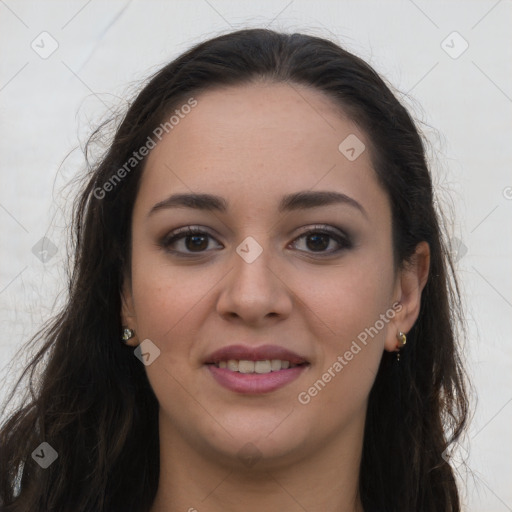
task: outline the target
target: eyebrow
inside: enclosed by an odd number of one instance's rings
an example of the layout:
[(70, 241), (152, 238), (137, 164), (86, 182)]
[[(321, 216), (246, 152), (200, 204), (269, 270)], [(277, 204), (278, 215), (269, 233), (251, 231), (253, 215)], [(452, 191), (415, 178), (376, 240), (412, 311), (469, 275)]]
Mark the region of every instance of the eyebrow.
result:
[[(331, 191), (301, 191), (296, 193), (283, 196), (279, 204), (278, 209), (278, 213), (309, 209), (337, 204), (347, 205), (356, 208), (368, 219), (368, 214), (362, 205), (354, 199), (345, 194)], [(154, 205), (148, 214), (149, 216), (160, 210), (172, 208), (187, 208), (224, 213), (228, 211), (228, 203), (223, 197), (210, 194), (186, 193), (175, 194)]]

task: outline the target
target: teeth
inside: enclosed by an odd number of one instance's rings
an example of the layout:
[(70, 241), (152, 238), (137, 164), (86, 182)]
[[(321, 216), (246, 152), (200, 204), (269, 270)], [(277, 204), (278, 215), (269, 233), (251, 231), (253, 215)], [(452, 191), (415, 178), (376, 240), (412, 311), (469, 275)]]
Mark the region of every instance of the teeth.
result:
[(282, 365), (282, 361), (280, 360), (271, 360), (271, 371), (276, 371), (280, 370)]
[(232, 371), (238, 371), (239, 369), (239, 362), (235, 360), (228, 360), (227, 363), (227, 368)]
[(232, 359), (227, 361), (221, 361), (215, 364), (218, 368), (226, 368), (232, 371), (235, 371), (246, 374), (251, 373), (264, 374), (283, 369), (291, 368), (297, 366), (296, 364), (292, 364), (288, 361), (275, 359), (271, 360), (250, 361), (248, 360), (234, 360)]
[(238, 363), (238, 371), (241, 373), (254, 373), (255, 366), (255, 362), (246, 360), (240, 360)]
[(254, 369), (255, 373), (262, 374), (271, 372), (271, 362), (270, 360), (266, 360), (264, 361), (256, 361), (254, 365)]

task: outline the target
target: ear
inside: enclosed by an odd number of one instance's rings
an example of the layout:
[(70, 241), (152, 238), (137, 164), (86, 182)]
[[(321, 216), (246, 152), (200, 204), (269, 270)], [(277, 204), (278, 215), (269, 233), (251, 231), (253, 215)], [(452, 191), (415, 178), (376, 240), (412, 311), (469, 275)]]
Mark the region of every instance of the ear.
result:
[(395, 286), (395, 301), (399, 301), (402, 307), (393, 319), (387, 334), (385, 342), (385, 350), (392, 352), (396, 350), (398, 332), (401, 331), (407, 334), (411, 329), (418, 318), (421, 304), (421, 295), (428, 278), (430, 265), (430, 249), (429, 245), (426, 241), (422, 241), (417, 246), (414, 254), (411, 259), (398, 274)]
[[(137, 324), (134, 310), (132, 290), (131, 283), (131, 279), (125, 275), (123, 281), (121, 295), (121, 318), (123, 326), (132, 329), (137, 333)], [(137, 344), (137, 335), (135, 337), (127, 341), (126, 344), (136, 346)]]

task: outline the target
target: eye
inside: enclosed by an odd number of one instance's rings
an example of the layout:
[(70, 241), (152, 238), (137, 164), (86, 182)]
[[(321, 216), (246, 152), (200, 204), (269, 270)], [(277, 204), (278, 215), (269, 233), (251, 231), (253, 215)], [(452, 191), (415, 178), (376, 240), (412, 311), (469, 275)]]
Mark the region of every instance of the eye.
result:
[[(201, 254), (205, 252), (209, 245), (209, 238), (215, 240), (212, 235), (198, 227), (187, 226), (165, 236), (159, 244), (163, 248), (167, 251), (174, 254), (181, 255)], [(341, 231), (322, 226), (314, 226), (294, 240), (305, 239), (305, 244), (309, 252), (317, 253), (320, 255), (327, 255), (339, 252), (352, 247), (352, 241)], [(325, 249), (329, 247), (334, 240), (339, 247), (332, 250), (326, 251)], [(178, 242), (183, 242), (180, 249), (175, 247)], [(290, 245), (296, 245), (295, 241)]]
[[(317, 226), (311, 228), (296, 239), (297, 240), (305, 239), (305, 246), (314, 253), (318, 253), (321, 255), (327, 255), (337, 253), (345, 249), (349, 249), (353, 246), (351, 240), (343, 232), (322, 226)], [(326, 251), (325, 250), (330, 244), (333, 239), (339, 247), (332, 250)]]
[(190, 226), (186, 226), (165, 236), (160, 244), (163, 248), (172, 253), (176, 253), (180, 254), (183, 253), (187, 254), (187, 252), (182, 250), (178, 250), (172, 247), (178, 242), (184, 241), (184, 248), (191, 253), (201, 253), (209, 246), (208, 238), (213, 238), (209, 233), (199, 228)]

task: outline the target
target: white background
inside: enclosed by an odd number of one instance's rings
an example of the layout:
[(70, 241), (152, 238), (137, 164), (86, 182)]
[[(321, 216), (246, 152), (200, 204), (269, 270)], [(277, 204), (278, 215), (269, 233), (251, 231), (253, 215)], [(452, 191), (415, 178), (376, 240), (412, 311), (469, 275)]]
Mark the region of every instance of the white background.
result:
[[(1, 172), (0, 205), (1, 264), (0, 269), (0, 365), (5, 382), (11, 383), (22, 362), (20, 358), (10, 370), (5, 364), (14, 356), (24, 357), (19, 348), (56, 309), (64, 297), (66, 252), (65, 231), (73, 188), (65, 185), (84, 167), (80, 146), (98, 122), (124, 103), (140, 81), (198, 41), (235, 29), (266, 26), (278, 30), (297, 31), (331, 38), (366, 60), (404, 95), (404, 101), (428, 137), (438, 198), (447, 213), (453, 204), (451, 239), (458, 255), (457, 265), (465, 299), (469, 335), (465, 342), (465, 352), (478, 400), (473, 399), (474, 416), (460, 455), (467, 451), (467, 467), (458, 467), (466, 488), (464, 509), (477, 512), (512, 511), (512, 385), (511, 321), (512, 317), (512, 174), (510, 170), (512, 146), (512, 57), (511, 4), (510, 0), (433, 2), (422, 1), (291, 1), (237, 2), (228, 0), (162, 1), (52, 1), (22, 2), (0, 0), (0, 166)], [(46, 235), (58, 252), (44, 264), (31, 250)], [(44, 60), (31, 48), (32, 43), (50, 49), (51, 40), (39, 35), (46, 30), (59, 45), (55, 52)], [(469, 46), (459, 57), (465, 40)], [(0, 400), (7, 395), (2, 388)]]

